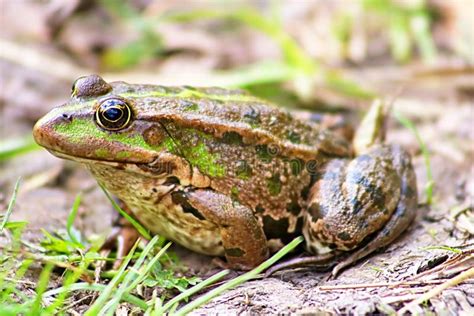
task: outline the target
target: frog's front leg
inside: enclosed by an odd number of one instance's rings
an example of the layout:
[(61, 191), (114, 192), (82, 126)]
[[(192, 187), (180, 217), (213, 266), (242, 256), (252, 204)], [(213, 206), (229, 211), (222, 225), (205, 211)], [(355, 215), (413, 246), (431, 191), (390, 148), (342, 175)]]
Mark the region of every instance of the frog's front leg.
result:
[(227, 262), (231, 268), (236, 269), (248, 270), (256, 266), (265, 260), (269, 254), (266, 237), (261, 226), (258, 222), (251, 209), (230, 198), (229, 196), (221, 194), (209, 189), (197, 189), (195, 190), (181, 191), (184, 193), (188, 203), (199, 211), (205, 219), (211, 221), (219, 227)]
[(370, 239), (366, 245), (358, 249), (333, 269), (333, 275), (337, 274), (340, 270), (362, 258), (374, 251), (389, 244), (405, 230), (414, 218), (417, 204), (415, 175), (410, 160), (409, 155), (397, 146), (377, 145), (366, 153), (351, 160), (345, 159), (340, 159), (329, 162), (320, 178), (312, 187), (309, 198), (309, 206), (305, 223), (304, 232), (309, 250), (314, 253), (323, 253), (336, 249), (346, 251), (354, 249)]

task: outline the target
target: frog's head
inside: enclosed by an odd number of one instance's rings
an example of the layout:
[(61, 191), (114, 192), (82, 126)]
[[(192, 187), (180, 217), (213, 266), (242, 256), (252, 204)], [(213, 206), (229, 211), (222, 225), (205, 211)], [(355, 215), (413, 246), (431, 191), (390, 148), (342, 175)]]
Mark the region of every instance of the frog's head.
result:
[(86, 162), (117, 162), (122, 163), (145, 164), (153, 162), (166, 147), (170, 140), (169, 136), (159, 123), (151, 120), (143, 115), (143, 106), (141, 99), (133, 96), (151, 88), (137, 85), (129, 85), (122, 82), (108, 83), (96, 74), (76, 79), (73, 88), (71, 98), (68, 102), (52, 110), (38, 121), (34, 127), (33, 134), (37, 143), (59, 157)]

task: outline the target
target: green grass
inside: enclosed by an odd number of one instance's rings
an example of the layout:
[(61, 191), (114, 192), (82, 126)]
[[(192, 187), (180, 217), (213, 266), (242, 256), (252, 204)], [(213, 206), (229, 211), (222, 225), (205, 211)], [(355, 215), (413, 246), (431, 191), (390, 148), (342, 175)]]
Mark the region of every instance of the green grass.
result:
[(27, 153), (36, 150), (40, 149), (41, 147), (35, 143), (31, 136), (26, 136), (28, 137), (6, 140), (8, 141), (0, 141), (0, 162), (6, 160), (11, 159), (19, 155)]
[(463, 251), (457, 248), (452, 247), (443, 245), (440, 245), (436, 246), (429, 246), (421, 248), (423, 250), (440, 250), (447, 251), (458, 254), (462, 253)]
[[(104, 258), (98, 252), (99, 244), (84, 237), (73, 227), (82, 197), (81, 193), (77, 195), (67, 220), (64, 232), (52, 232), (43, 231), (43, 238), (38, 245), (22, 240), (22, 234), (27, 222), (10, 222), (10, 216), (14, 208), (20, 184), (20, 178), (16, 184), (9, 204), (3, 215), (0, 234), (11, 240), (0, 255), (0, 315), (52, 315), (68, 313), (68, 309), (74, 310), (74, 302), (80, 300), (86, 292), (96, 292), (97, 296), (88, 307), (84, 315), (114, 315), (120, 303), (127, 303), (130, 310), (140, 311), (148, 315), (157, 315), (172, 314), (183, 315), (204, 304), (214, 297), (249, 280), (259, 277), (261, 273), (302, 242), (302, 236), (296, 239), (255, 269), (226, 282), (176, 310), (179, 305), (188, 301), (192, 296), (205, 290), (228, 274), (230, 270), (223, 270), (203, 281), (194, 276), (186, 277), (179, 274), (179, 261), (168, 249), (172, 243), (163, 244), (164, 240), (158, 236), (153, 237), (144, 248), (137, 242), (124, 260), (117, 271), (103, 269), (97, 271), (97, 263), (101, 261), (109, 262), (114, 258)], [(147, 287), (154, 290), (151, 297), (141, 295), (139, 290)], [(27, 295), (25, 289), (34, 290), (35, 296)], [(41, 268), (39, 276), (35, 276), (35, 271)]]
[(2, 233), (4, 229), (7, 225), (9, 223), (9, 219), (13, 210), (14, 205), (15, 205), (18, 192), (21, 180), (19, 177), (15, 184), (13, 194), (10, 200), (6, 211), (3, 217), (2, 221), (0, 225), (0, 233)]
[(367, 99), (374, 97), (373, 93), (363, 88), (355, 82), (344, 78), (343, 74), (326, 67), (307, 54), (303, 49), (285, 30), (279, 18), (275, 15), (265, 16), (253, 8), (244, 6), (235, 10), (213, 9), (192, 10), (188, 12), (174, 13), (169, 13), (159, 19), (160, 20), (184, 23), (202, 20), (216, 20), (233, 21), (262, 33), (274, 41), (279, 47), (283, 57), (281, 61), (259, 61), (254, 64), (228, 71), (218, 72), (223, 86), (235, 86), (247, 88), (263, 84), (295, 81), (295, 93), (303, 100), (310, 99), (314, 94), (316, 78), (322, 79), (326, 86), (340, 93), (354, 98)]

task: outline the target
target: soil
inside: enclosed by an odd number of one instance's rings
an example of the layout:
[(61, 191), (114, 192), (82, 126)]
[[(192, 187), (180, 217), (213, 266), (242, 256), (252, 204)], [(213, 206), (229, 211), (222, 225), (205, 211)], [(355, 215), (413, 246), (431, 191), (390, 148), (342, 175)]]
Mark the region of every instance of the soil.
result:
[[(329, 273), (307, 268), (285, 270), (267, 278), (256, 279), (226, 292), (192, 313), (196, 315), (209, 314), (352, 314), (393, 313), (443, 283), (474, 267), (474, 213), (473, 209), (474, 187), (474, 74), (472, 67), (454, 62), (448, 58), (434, 66), (418, 66), (416, 60), (405, 66), (391, 66), (380, 57), (374, 63), (382, 66), (344, 67), (344, 74), (390, 100), (394, 98), (393, 109), (414, 122), (421, 139), (429, 151), (434, 190), (432, 204), (427, 206), (425, 189), (429, 181), (426, 162), (415, 134), (392, 118), (389, 124), (387, 141), (402, 145), (411, 153), (417, 176), (419, 200), (418, 215), (409, 229), (392, 244), (342, 272), (336, 279), (329, 279)], [(51, 108), (60, 104), (69, 97), (72, 79), (92, 71), (86, 69), (97, 69), (98, 59), (97, 52), (116, 42), (118, 32), (127, 32), (119, 40), (126, 44), (130, 37), (129, 31), (106, 22), (104, 10), (86, 11), (91, 1), (63, 1), (65, 11), (48, 11), (43, 2), (4, 1), (0, 24), (0, 145), (30, 136), (34, 122)], [(77, 164), (55, 158), (45, 150), (39, 149), (4, 161), (0, 161), (0, 211), (6, 209), (15, 182), (21, 175), (22, 183), (11, 219), (30, 222), (23, 238), (34, 243), (42, 237), (41, 228), (50, 231), (64, 230), (67, 216), (78, 192), (84, 193), (75, 226), (87, 236), (109, 232), (113, 213), (108, 201), (86, 170)], [(208, 34), (209, 28), (186, 29), (180, 26), (168, 26), (164, 41), (170, 48), (169, 54), (185, 52), (177, 57), (166, 58), (156, 66), (153, 61), (134, 72), (109, 76), (119, 80), (149, 82), (151, 77), (155, 82), (192, 85), (204, 81), (209, 72), (219, 66), (229, 67), (252, 62), (259, 58), (274, 58), (275, 44), (264, 35), (247, 30), (233, 38), (224, 30), (215, 38)], [(449, 287), (423, 304), (409, 305), (409, 312), (421, 314), (474, 315), (474, 278)], [(219, 271), (209, 257), (199, 255), (174, 245), (172, 251), (176, 252), (190, 271), (204, 277)], [(312, 34), (300, 19), (289, 19), (296, 24), (292, 31), (301, 31), (300, 41), (314, 46)], [(22, 282), (25, 294), (33, 294), (40, 268), (27, 273)], [(79, 314), (86, 309), (91, 300), (90, 296), (74, 297), (79, 302), (73, 310)], [(55, 27), (65, 26), (58, 38), (49, 28), (56, 15)], [(330, 19), (321, 19), (316, 15), (318, 28), (330, 28)], [(328, 43), (324, 58), (332, 57), (334, 47)], [(164, 70), (168, 75), (155, 75), (155, 69)], [(364, 102), (356, 109), (367, 108), (369, 102)], [(444, 41), (451, 39), (451, 33), (445, 32)], [(324, 95), (324, 90), (313, 92), (318, 97)], [(329, 99), (344, 103), (348, 98)], [(7, 240), (0, 236), (0, 249)], [(70, 59), (82, 60), (81, 67)], [(22, 12), (22, 20), (17, 17), (17, 12)], [(459, 32), (466, 29), (453, 26)], [(326, 59), (328, 65), (336, 60)], [(379, 55), (386, 56), (386, 50)]]
[[(325, 312), (343, 314), (363, 314), (375, 312), (389, 312), (397, 309), (437, 285), (422, 283), (427, 280), (439, 283), (456, 274), (428, 274), (421, 278), (416, 277), (427, 266), (431, 269), (458, 255), (448, 250), (443, 250), (438, 246), (447, 246), (462, 249), (468, 253), (474, 249), (472, 199), (474, 195), (473, 159), (473, 101), (457, 91), (458, 85), (444, 86), (441, 93), (431, 86), (425, 86), (422, 80), (417, 89), (412, 87), (398, 96), (394, 108), (414, 121), (422, 139), (429, 149), (434, 183), (434, 199), (431, 207), (422, 203), (426, 200), (424, 189), (427, 184), (426, 165), (414, 134), (391, 119), (387, 141), (402, 144), (412, 153), (418, 181), (420, 203), (417, 217), (408, 231), (388, 247), (347, 269), (335, 279), (328, 280), (328, 273), (305, 268), (281, 271), (268, 278), (253, 280), (223, 294), (192, 314), (239, 313), (247, 314), (310, 313)], [(79, 165), (58, 159), (42, 149), (2, 163), (0, 171), (0, 185), (4, 205), (8, 199), (14, 182), (21, 175), (23, 179), (12, 220), (27, 220), (29, 224), (26, 237), (34, 242), (41, 236), (40, 229), (54, 231), (65, 227), (66, 218), (76, 194), (81, 190), (85, 193), (75, 226), (87, 235), (103, 233), (110, 229), (112, 210), (92, 177)], [(57, 85), (58, 96), (41, 95), (41, 83), (31, 87), (26, 79), (16, 83), (6, 74), (21, 70), (15, 65), (2, 63), (2, 86), (20, 85), (19, 89), (29, 91), (38, 101), (36, 110), (32, 114), (30, 105), (3, 94), (1, 106), (3, 124), (2, 137), (7, 139), (30, 129), (32, 123), (64, 94), (65, 84)], [(460, 310), (472, 315), (474, 308), (474, 281), (470, 280), (446, 290), (434, 298), (424, 307), (416, 307), (412, 312), (422, 312), (424, 308), (439, 313), (457, 314)], [(208, 275), (218, 270), (212, 264), (211, 258), (194, 254), (175, 245), (175, 250), (192, 269), (201, 275)], [(408, 280), (419, 282), (418, 286), (377, 286), (366, 288), (357, 285), (376, 283), (391, 283)], [(378, 85), (380, 92), (390, 86), (388, 77), (383, 85)], [(331, 288), (340, 285), (349, 285), (354, 288), (343, 289)], [(25, 280), (34, 282), (36, 276), (32, 275)], [(459, 215), (453, 216), (456, 209), (463, 209)], [(473, 259), (467, 253), (462, 260)], [(379, 78), (387, 71), (379, 70)], [(473, 266), (473, 260), (463, 264)], [(28, 79), (36, 77), (30, 73)]]

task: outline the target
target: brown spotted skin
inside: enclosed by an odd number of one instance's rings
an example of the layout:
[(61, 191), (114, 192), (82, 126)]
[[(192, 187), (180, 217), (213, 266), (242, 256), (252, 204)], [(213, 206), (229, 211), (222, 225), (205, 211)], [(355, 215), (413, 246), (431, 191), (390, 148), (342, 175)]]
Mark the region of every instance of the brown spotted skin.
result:
[[(241, 91), (216, 88), (166, 87), (150, 85), (133, 85), (122, 82), (107, 83), (96, 75), (76, 80), (70, 102), (55, 108), (35, 125), (34, 134), (36, 141), (57, 156), (84, 163), (98, 181), (125, 203), (140, 222), (150, 230), (195, 251), (216, 256), (225, 256), (232, 268), (251, 269), (297, 235), (305, 234), (308, 250), (314, 253), (327, 253), (335, 249), (347, 251), (355, 249), (373, 235), (378, 247), (386, 245), (402, 232), (412, 219), (416, 208), (416, 189), (413, 171), (408, 157), (400, 148), (381, 145), (358, 157), (352, 157), (351, 145), (342, 138), (323, 129), (316, 123), (295, 118), (287, 112)], [(107, 99), (126, 103), (134, 118), (125, 126), (109, 131), (98, 126), (96, 113)]]

